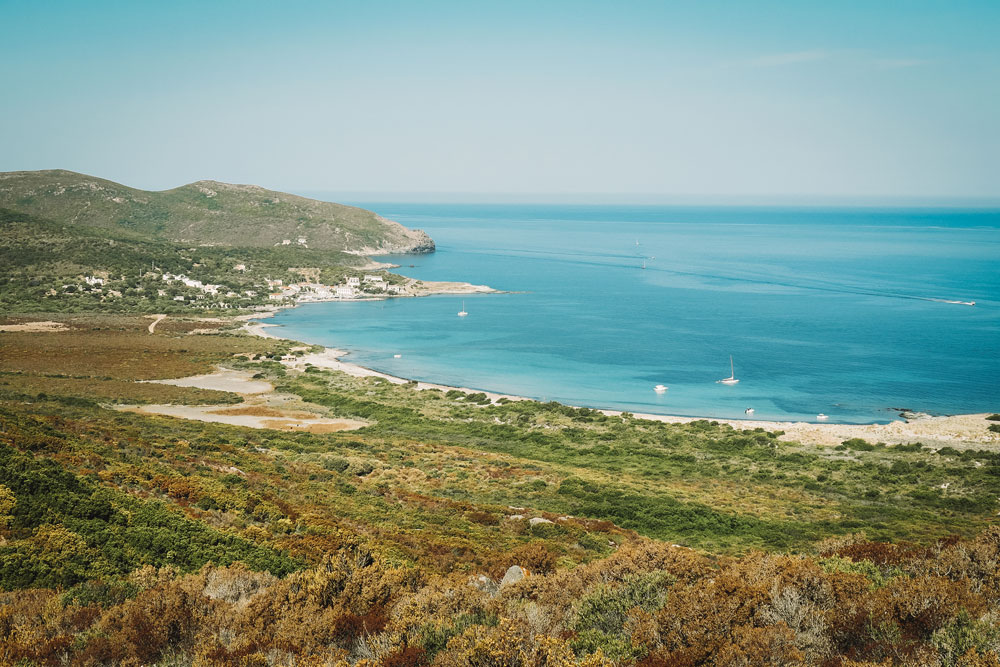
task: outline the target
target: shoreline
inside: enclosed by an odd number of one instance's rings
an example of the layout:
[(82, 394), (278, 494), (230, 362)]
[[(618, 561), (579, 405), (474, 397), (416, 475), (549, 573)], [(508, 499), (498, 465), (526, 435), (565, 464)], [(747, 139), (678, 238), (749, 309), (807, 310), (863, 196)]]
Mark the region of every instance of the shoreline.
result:
[[(1000, 435), (988, 431), (983, 423), (990, 413), (981, 413), (918, 417), (913, 419), (902, 419), (884, 424), (851, 424), (753, 420), (654, 414), (608, 409), (592, 408), (608, 416), (620, 416), (624, 411), (636, 418), (667, 423), (681, 424), (707, 420), (727, 424), (738, 430), (762, 428), (768, 431), (785, 431), (778, 439), (833, 447), (852, 438), (861, 438), (871, 442), (883, 442), (890, 445), (920, 442), (928, 446), (968, 446), (976, 444), (1000, 446)], [(294, 360), (281, 363), (295, 370), (304, 370), (308, 364), (324, 369), (344, 372), (354, 377), (378, 377), (396, 384), (415, 384), (417, 390), (437, 389), (445, 392), (455, 390), (468, 394), (485, 394), (494, 404), (502, 398), (514, 401), (539, 400), (522, 396), (408, 379), (342, 360), (350, 351), (323, 346), (323, 352), (307, 354)], [(267, 329), (281, 326), (253, 320), (271, 318), (278, 309), (245, 317), (244, 332), (261, 337), (302, 342), (288, 337), (272, 334)]]

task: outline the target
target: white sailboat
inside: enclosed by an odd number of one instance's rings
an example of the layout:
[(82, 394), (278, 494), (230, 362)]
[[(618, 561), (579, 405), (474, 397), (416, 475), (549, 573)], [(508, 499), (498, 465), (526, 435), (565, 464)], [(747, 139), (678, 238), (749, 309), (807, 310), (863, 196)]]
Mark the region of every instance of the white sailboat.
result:
[(654, 391), (657, 393), (663, 393), (667, 391), (668, 387), (664, 385), (660, 384), (658, 384), (654, 387)]
[(728, 378), (724, 378), (716, 382), (719, 383), (730, 385), (738, 383), (739, 379), (735, 378), (734, 370), (733, 361), (732, 355), (730, 355), (731, 369), (731, 374)]
[(464, 317), (468, 315), (467, 311), (465, 309), (464, 301), (463, 299), (462, 306), (462, 310), (456, 314), (460, 317)]

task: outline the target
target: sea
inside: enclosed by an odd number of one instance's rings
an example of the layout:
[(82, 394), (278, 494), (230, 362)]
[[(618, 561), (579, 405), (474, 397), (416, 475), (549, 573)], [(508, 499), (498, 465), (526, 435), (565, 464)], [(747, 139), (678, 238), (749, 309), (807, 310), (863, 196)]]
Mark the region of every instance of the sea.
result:
[[(830, 423), (886, 423), (908, 410), (936, 415), (1000, 411), (1000, 210), (956, 208), (901, 208), (456, 204), (351, 202), (408, 226), (425, 230), (438, 244), (434, 254), (387, 256), (378, 259), (400, 265), (396, 272), (421, 280), (465, 281), (502, 290), (493, 294), (318, 303), (281, 311), (271, 322), (283, 326), (282, 336), (349, 351), (343, 360), (402, 377), (589, 407), (706, 418), (814, 421), (823, 413)], [(730, 357), (738, 384), (718, 383), (731, 374)]]

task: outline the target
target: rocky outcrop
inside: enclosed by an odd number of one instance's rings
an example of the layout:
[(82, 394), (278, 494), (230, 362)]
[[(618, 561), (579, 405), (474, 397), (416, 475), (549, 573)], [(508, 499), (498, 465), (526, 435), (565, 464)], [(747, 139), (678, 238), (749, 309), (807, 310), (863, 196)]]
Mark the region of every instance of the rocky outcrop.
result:
[(407, 252), (413, 254), (423, 254), (435, 252), (436, 248), (435, 243), (431, 237), (422, 230), (412, 230), (412, 234), (414, 238), (414, 244)]

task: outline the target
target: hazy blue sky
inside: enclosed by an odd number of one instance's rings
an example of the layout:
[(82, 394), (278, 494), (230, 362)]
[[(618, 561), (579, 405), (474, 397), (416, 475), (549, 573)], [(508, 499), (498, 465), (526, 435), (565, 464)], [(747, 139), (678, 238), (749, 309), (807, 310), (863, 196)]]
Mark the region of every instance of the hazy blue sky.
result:
[(641, 193), (692, 195), (1000, 196), (1000, 1), (808, 1), (505, 2), (186, 2), (61, 2), (0, 0), (0, 170), (67, 168), (157, 190), (205, 178), (296, 190), (521, 193)]

